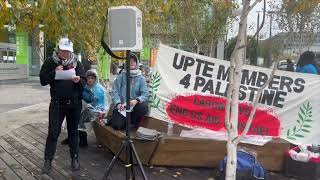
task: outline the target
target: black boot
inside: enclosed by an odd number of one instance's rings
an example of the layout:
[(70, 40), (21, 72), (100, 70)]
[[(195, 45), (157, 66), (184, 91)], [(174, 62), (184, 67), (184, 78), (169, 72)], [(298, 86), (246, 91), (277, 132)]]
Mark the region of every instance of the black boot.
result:
[(72, 171), (76, 171), (80, 170), (80, 164), (78, 158), (79, 157), (74, 157), (73, 159), (72, 157), (71, 163), (71, 167)]
[(49, 174), (51, 170), (51, 161), (49, 160), (45, 160), (44, 165), (42, 169), (42, 174)]
[(79, 139), (80, 139), (79, 143), (79, 147), (87, 147), (88, 146), (87, 139), (87, 133), (84, 131), (79, 131)]
[(61, 142), (62, 145), (69, 145), (69, 139), (67, 138), (62, 141)]

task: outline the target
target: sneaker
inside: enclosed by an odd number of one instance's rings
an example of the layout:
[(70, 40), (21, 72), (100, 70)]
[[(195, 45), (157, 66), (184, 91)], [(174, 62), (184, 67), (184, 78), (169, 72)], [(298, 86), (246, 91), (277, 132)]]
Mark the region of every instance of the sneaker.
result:
[(80, 164), (78, 159), (76, 158), (72, 158), (71, 163), (71, 167), (72, 171), (75, 171), (80, 170)]
[(49, 174), (51, 170), (51, 165), (52, 167), (51, 162), (50, 160), (45, 160), (44, 165), (42, 169), (42, 174)]
[(69, 143), (69, 139), (67, 138), (62, 141), (61, 142), (62, 145), (68, 145)]

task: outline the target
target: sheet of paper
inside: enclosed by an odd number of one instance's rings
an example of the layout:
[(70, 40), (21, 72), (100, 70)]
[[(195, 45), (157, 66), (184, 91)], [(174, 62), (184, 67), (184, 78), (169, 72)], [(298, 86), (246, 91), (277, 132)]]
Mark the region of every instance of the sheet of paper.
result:
[(55, 80), (71, 80), (73, 76), (76, 76), (75, 69), (68, 69), (70, 70), (66, 70), (56, 71)]
[[(118, 110), (118, 112), (121, 112), (119, 113), (125, 117), (126, 117), (126, 109), (125, 109), (122, 111)], [(129, 111), (132, 112), (132, 111), (134, 107), (135, 106), (131, 106)]]

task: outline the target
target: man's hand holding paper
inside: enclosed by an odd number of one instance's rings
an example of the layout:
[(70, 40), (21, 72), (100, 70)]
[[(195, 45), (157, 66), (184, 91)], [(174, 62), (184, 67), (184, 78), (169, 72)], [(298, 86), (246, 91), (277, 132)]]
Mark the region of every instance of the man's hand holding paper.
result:
[(56, 80), (73, 80), (76, 84), (78, 82), (75, 82), (77, 80), (79, 83), (80, 78), (73, 78), (77, 76), (76, 75), (75, 69), (64, 70), (60, 70), (59, 67), (58, 69), (59, 65), (56, 69), (55, 81)]

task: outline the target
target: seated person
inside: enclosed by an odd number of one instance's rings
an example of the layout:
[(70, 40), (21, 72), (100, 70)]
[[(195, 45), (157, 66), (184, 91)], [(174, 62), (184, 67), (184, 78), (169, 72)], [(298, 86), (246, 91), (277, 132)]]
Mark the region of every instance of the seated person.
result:
[[(79, 129), (79, 136), (80, 140), (79, 142), (79, 146), (82, 147), (88, 146), (87, 141), (86, 125), (84, 124), (92, 121), (96, 121), (101, 122), (106, 112), (106, 104), (107, 104), (105, 96), (105, 89), (99, 82), (98, 75), (97, 77), (97, 72), (95, 69), (91, 69), (86, 72), (87, 84), (84, 88), (83, 95), (82, 93), (83, 100), (87, 103), (82, 112), (81, 113), (78, 131)], [(69, 139), (65, 139), (63, 143), (63, 144), (67, 144)]]
[(297, 63), (296, 73), (297, 72), (313, 74), (319, 74), (319, 70), (316, 63), (315, 58), (315, 54), (311, 51), (306, 51), (301, 54)]
[[(148, 104), (147, 104), (149, 93), (146, 81), (140, 70), (138, 68), (139, 60), (135, 54), (131, 53), (130, 56), (130, 81), (131, 79), (130, 88), (130, 107), (132, 107), (131, 118), (131, 122), (130, 127), (135, 127), (135, 128), (139, 125), (141, 117), (145, 115), (148, 111)], [(125, 129), (125, 118), (121, 115), (119, 111), (124, 111), (126, 107), (126, 72), (125, 67), (114, 81), (110, 93), (110, 95), (114, 105), (113, 116), (112, 114), (111, 126), (115, 129), (120, 130)]]

